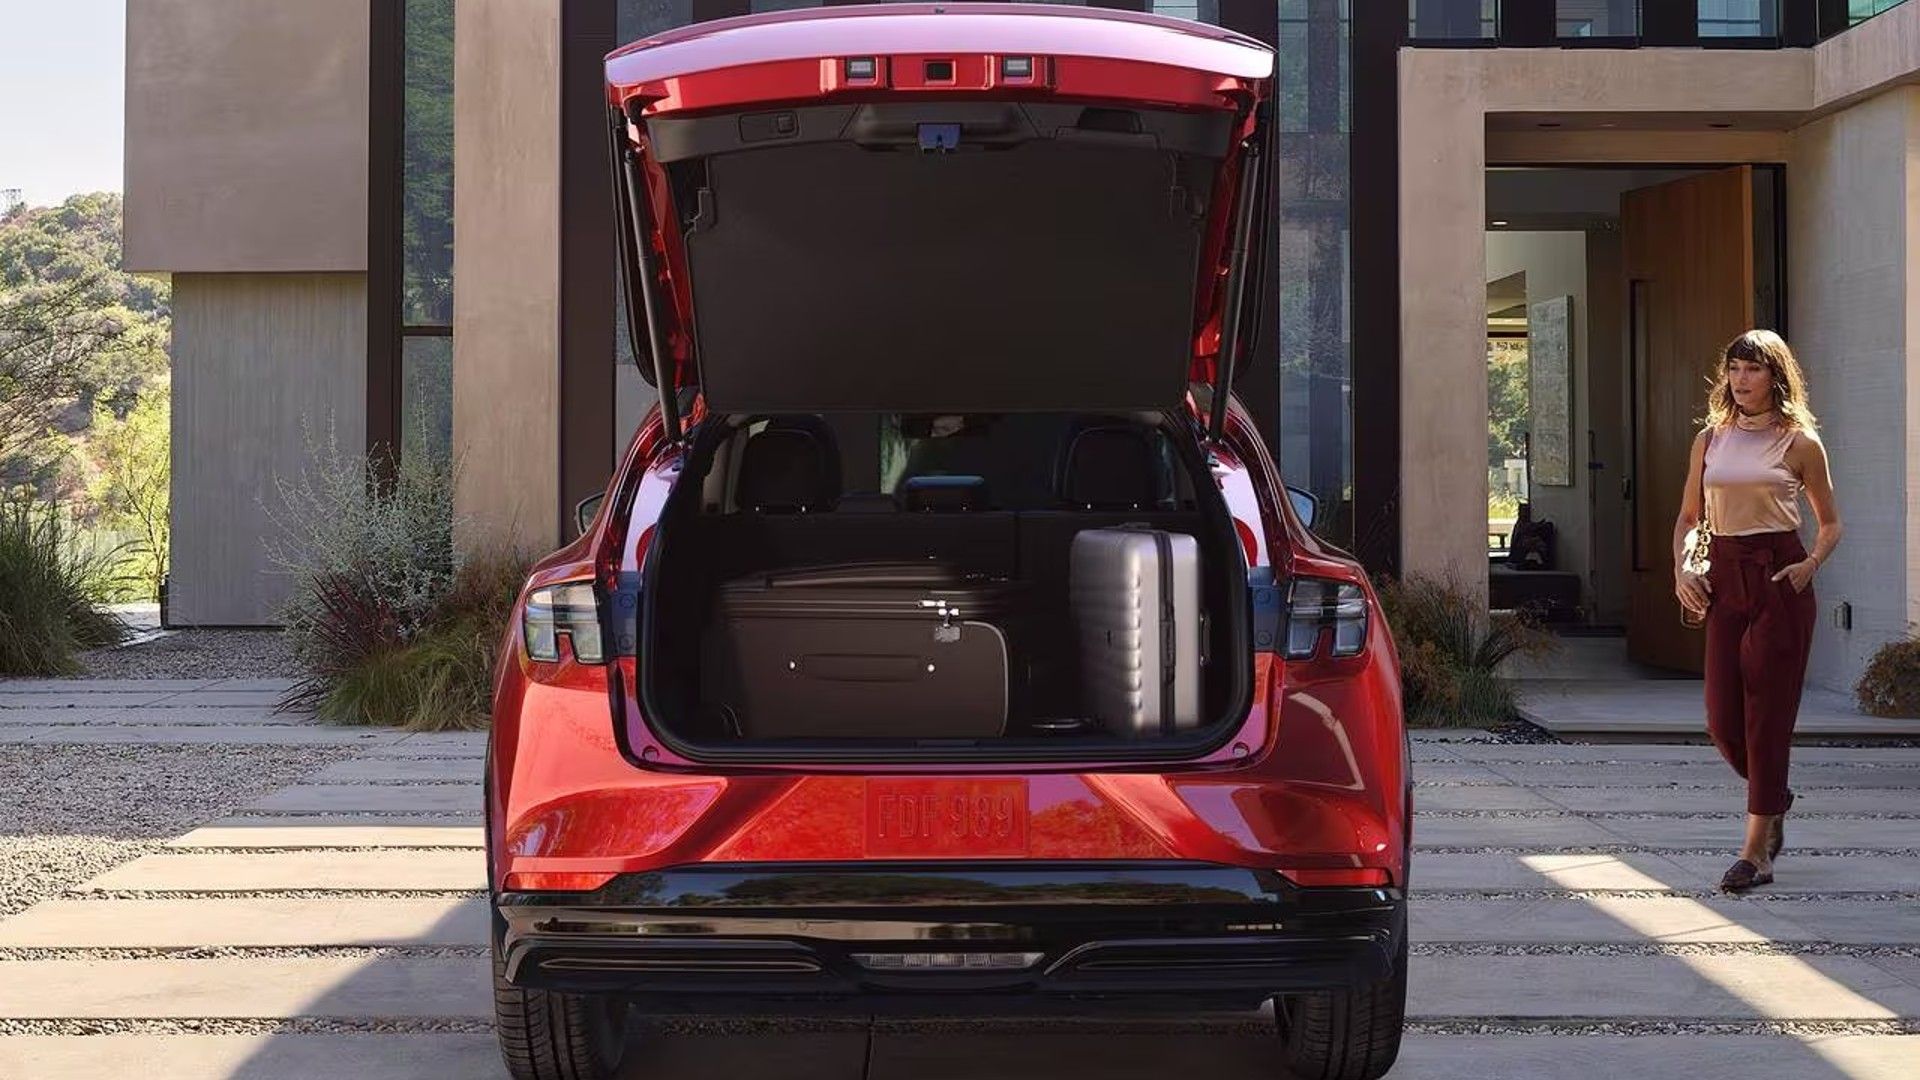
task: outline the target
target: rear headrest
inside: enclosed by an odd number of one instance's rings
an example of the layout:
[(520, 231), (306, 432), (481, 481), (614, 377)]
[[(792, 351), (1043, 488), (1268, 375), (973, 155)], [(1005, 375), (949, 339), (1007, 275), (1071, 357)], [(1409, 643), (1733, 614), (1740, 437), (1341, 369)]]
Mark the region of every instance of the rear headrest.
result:
[(986, 509), (988, 505), (988, 487), (985, 478), (975, 475), (929, 475), (908, 477), (901, 485), (907, 511), (913, 512), (966, 512)]
[(761, 512), (816, 512), (832, 507), (840, 491), (839, 457), (831, 429), (816, 417), (780, 418), (749, 438), (743, 451), (735, 498), (741, 507)]
[(1071, 436), (1062, 464), (1059, 484), (1061, 500), (1075, 507), (1094, 510), (1129, 510), (1155, 506), (1160, 499), (1159, 460), (1152, 433), (1140, 427), (1122, 425), (1088, 427)]

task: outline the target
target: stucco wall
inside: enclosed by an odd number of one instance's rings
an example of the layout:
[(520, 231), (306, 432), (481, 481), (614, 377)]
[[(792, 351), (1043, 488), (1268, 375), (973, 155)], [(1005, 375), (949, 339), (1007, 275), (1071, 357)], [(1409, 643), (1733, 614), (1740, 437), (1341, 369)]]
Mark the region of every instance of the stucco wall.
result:
[(542, 552), (558, 544), (559, 530), (558, 282), (559, 278), (559, 4), (516, 0), (461, 0), (456, 41), (455, 177), (454, 444), (461, 461), (456, 542), (463, 550), (509, 545)]
[[(1789, 295), (1791, 340), (1808, 374), (1812, 404), (1820, 421), (1847, 530), (1842, 548), (1815, 582), (1822, 606), (1808, 678), (1817, 685), (1848, 690), (1877, 645), (1899, 635), (1916, 615), (1916, 591), (1920, 591), (1920, 536), (1914, 529), (1920, 507), (1920, 397), (1915, 390), (1916, 268), (1920, 263), (1915, 203), (1920, 173), (1920, 88), (1907, 87), (1884, 94), (1795, 131), (1787, 185), (1790, 259)], [(1842, 600), (1852, 606), (1852, 631), (1836, 628), (1831, 613)]]
[(370, 0), (275, 0), (264, 13), (262, 0), (128, 0), (126, 25), (125, 266), (132, 271), (189, 272), (365, 271), (367, 232)]
[(365, 446), (366, 277), (359, 274), (177, 274), (173, 276), (172, 539), (168, 617), (177, 624), (272, 625), (289, 585), (268, 558), (268, 543), (277, 534), (268, 512), (278, 507), (276, 479), (295, 477), (309, 458), (309, 433), (324, 439), (330, 424), (340, 445), (351, 453)]

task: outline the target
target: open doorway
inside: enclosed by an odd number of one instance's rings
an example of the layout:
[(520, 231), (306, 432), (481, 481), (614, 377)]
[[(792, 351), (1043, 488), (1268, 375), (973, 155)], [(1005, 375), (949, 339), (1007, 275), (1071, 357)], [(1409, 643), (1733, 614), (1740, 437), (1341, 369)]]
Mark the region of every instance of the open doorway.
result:
[(1752, 325), (1782, 328), (1781, 169), (1772, 166), (1694, 167), (1492, 167), (1487, 175), (1488, 507), (1489, 596), (1494, 609), (1529, 607), (1565, 636), (1595, 639), (1575, 650), (1596, 675), (1698, 673), (1701, 637), (1681, 627), (1671, 592), (1671, 537), (1690, 443), (1704, 410), (1706, 384), (1724, 342)]

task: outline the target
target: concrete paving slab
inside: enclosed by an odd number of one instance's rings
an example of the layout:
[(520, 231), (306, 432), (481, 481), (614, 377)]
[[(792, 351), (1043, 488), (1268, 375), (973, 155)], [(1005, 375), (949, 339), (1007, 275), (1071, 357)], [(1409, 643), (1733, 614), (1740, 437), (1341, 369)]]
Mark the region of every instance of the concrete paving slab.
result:
[[(1920, 1049), (1920, 1036), (1583, 1036), (1447, 1036), (1419, 1034), (1406, 1037), (1392, 1078), (1399, 1080), (1589, 1080), (1600, 1073), (1630, 1077), (1683, 1076), (1691, 1080), (1905, 1080)], [(1236, 1033), (1180, 1034), (1104, 1033), (1095, 1037), (1034, 1025), (1034, 1030), (954, 1035), (882, 1029), (874, 1034), (868, 1080), (1058, 1080), (1062, 1077), (1097, 1076), (1107, 1080), (1154, 1080), (1193, 1072), (1198, 1061), (1212, 1080), (1268, 1080), (1276, 1074), (1277, 1046), (1273, 1039)], [(1764, 1073), (1755, 1071), (1755, 1061), (1769, 1063)]]
[(1488, 847), (1541, 849), (1590, 848), (1623, 843), (1619, 836), (1586, 819), (1575, 817), (1428, 817), (1416, 817), (1414, 836), (1416, 848), (1465, 848)]
[(182, 691), (158, 689), (98, 691), (100, 690), (64, 690), (32, 691), (11, 692), (0, 696), (0, 709), (29, 708), (89, 708), (134, 707), (152, 705)]
[(1920, 1017), (1920, 989), (1859, 958), (1833, 956), (1722, 955), (1680, 956), (1521, 955), (1515, 956), (1415, 955), (1410, 959), (1409, 1016), (1426, 1019), (1563, 1018), (1630, 1018), (1750, 1020), (1885, 1020)]
[(1423, 728), (1410, 730), (1409, 737), (1415, 743), (1443, 744), (1457, 742), (1491, 739), (1491, 733), (1485, 729), (1465, 728)]
[(277, 690), (248, 690), (207, 689), (181, 692), (167, 697), (156, 704), (163, 708), (194, 708), (227, 707), (271, 708), (277, 706), (282, 699), (284, 692)]
[(250, 957), (241, 959), (31, 960), (0, 962), (0, 1019), (47, 1019), (383, 1017), (409, 1018), (432, 1017), (492, 1019), (489, 961), (483, 957), (459, 958), (374, 957), (366, 958), (300, 958)]
[(477, 851), (318, 851), (282, 852), (178, 852), (147, 855), (102, 874), (81, 887), (86, 892), (124, 890), (196, 892), (320, 889), (373, 891), (475, 889), (486, 887), (484, 856)]
[[(1689, 872), (1670, 857), (1646, 853), (1557, 855), (1553, 854), (1524, 855), (1454, 852), (1421, 853), (1412, 866), (1414, 890), (1469, 890), (1488, 891), (1545, 889), (1667, 891), (1695, 889), (1708, 884), (1699, 874)], [(1725, 866), (1719, 866), (1714, 872), (1715, 883)], [(1424, 832), (1424, 823), (1416, 824), (1416, 834)]]
[(0, 947), (193, 948), (215, 946), (279, 947), (484, 945), (488, 914), (485, 899), (400, 899), (180, 898), (149, 900), (59, 899), (45, 901), (0, 923)]
[(366, 756), (335, 763), (313, 775), (312, 780), (317, 783), (381, 783), (427, 781), (462, 781), (479, 782), (485, 773), (482, 760), (473, 758), (378, 758)]
[(311, 717), (296, 714), (276, 713), (266, 708), (211, 708), (167, 709), (158, 707), (77, 708), (0, 708), (0, 725), (96, 725), (171, 726), (216, 725), (244, 726), (309, 724), (316, 723)]
[(349, 728), (313, 724), (279, 725), (174, 725), (164, 726), (130, 725), (0, 726), (0, 744), (65, 745), (199, 745), (235, 744), (289, 746), (335, 746), (376, 747), (393, 743), (399, 733), (388, 730)]
[[(1679, 787), (1661, 788), (1603, 787), (1539, 787), (1526, 790), (1549, 805), (1584, 813), (1743, 813), (1747, 807), (1744, 789)], [(1798, 795), (1793, 812), (1797, 820), (1807, 815), (1845, 816), (1908, 812), (1920, 814), (1920, 791), (1852, 790), (1822, 790), (1809, 790)], [(1916, 841), (1920, 841), (1920, 820), (1912, 821)], [(1415, 790), (1416, 811), (1421, 804), (1421, 791)], [(1499, 790), (1457, 788), (1453, 790)]]
[(480, 761), (486, 757), (486, 747), (484, 743), (474, 744), (415, 744), (404, 742), (397, 742), (371, 751), (367, 756), (371, 758), (388, 759), (454, 759)]
[(1505, 777), (1487, 766), (1454, 761), (1436, 762), (1422, 762), (1416, 761), (1412, 770), (1416, 784), (1487, 783), (1501, 784), (1509, 782)]
[[(1737, 809), (1723, 817), (1693, 818), (1596, 818), (1593, 822), (1625, 843), (1647, 848), (1688, 850), (1719, 849), (1736, 852), (1744, 834), (1744, 814)], [(1909, 819), (1796, 818), (1788, 827), (1789, 842), (1804, 852), (1820, 849), (1894, 851), (1920, 849), (1920, 822)], [(1422, 828), (1431, 829), (1432, 821), (1416, 827), (1416, 838)]]
[(302, 817), (227, 818), (215, 821), (168, 842), (165, 846), (177, 849), (208, 848), (483, 847), (483, 828), (470, 819), (429, 816), (372, 819), (321, 815)]
[(1775, 913), (1782, 905), (1766, 906), (1741, 900), (1593, 895), (1574, 898), (1530, 899), (1488, 898), (1460, 899), (1419, 898), (1409, 907), (1415, 942), (1436, 943), (1625, 944), (1640, 943), (1741, 943), (1820, 940), (1818, 934)]
[(234, 677), (217, 679), (203, 687), (195, 688), (200, 689), (224, 691), (263, 691), (283, 694), (295, 684), (295, 680), (290, 678), (258, 678)]
[(481, 814), (484, 809), (482, 787), (477, 778), (470, 784), (407, 785), (374, 785), (360, 784), (338, 785), (293, 785), (271, 793), (249, 804), (247, 810), (307, 814), (342, 813), (383, 813), (387, 814), (458, 813)]
[(316, 1077), (351, 1077), (355, 1080), (424, 1080), (456, 1077), (465, 1080), (506, 1080), (496, 1038), (487, 1034), (408, 1033), (404, 1034), (153, 1035), (37, 1036), (0, 1036), (0, 1076), (36, 1080), (97, 1080), (102, 1077), (138, 1077), (142, 1080), (311, 1080)]
[[(1859, 856), (1829, 856), (1805, 854), (1790, 843), (1797, 839), (1797, 822), (1789, 824), (1789, 845), (1776, 864), (1776, 883), (1765, 888), (1768, 894), (1799, 893), (1893, 892), (1920, 893), (1920, 857), (1887, 855)], [(1733, 855), (1667, 855), (1690, 879), (1705, 883), (1716, 883), (1730, 862)]]
[(1877, 956), (1869, 958), (1875, 965), (1916, 986), (1920, 986), (1920, 956), (1905, 955), (1903, 956)]
[(72, 678), (0, 678), (0, 708), (10, 696), (21, 694), (46, 694), (79, 695), (110, 692), (168, 694), (210, 687), (220, 680), (201, 678), (173, 679), (100, 679), (80, 677)]
[[(1746, 783), (1718, 758), (1694, 763), (1569, 764), (1565, 765), (1492, 762), (1464, 767), (1485, 769), (1496, 774), (1500, 780), (1529, 786), (1586, 786), (1656, 788), (1682, 786), (1744, 792)], [(1902, 765), (1866, 766), (1856, 764), (1801, 761), (1796, 757), (1791, 769), (1791, 784), (1797, 789), (1816, 787), (1905, 791), (1909, 797), (1920, 787), (1920, 767)], [(1416, 781), (1421, 778), (1421, 766), (1415, 766)]]
[[(1517, 680), (1517, 710), (1523, 718), (1560, 735), (1695, 734), (1703, 731), (1703, 684), (1693, 680), (1595, 679), (1587, 680)], [(1861, 713), (1849, 695), (1810, 687), (1803, 693), (1795, 729), (1796, 736), (1920, 736), (1920, 720), (1880, 718)]]
[(1542, 811), (1556, 809), (1556, 804), (1543, 795), (1522, 787), (1510, 785), (1417, 786), (1412, 797), (1416, 814), (1422, 811), (1447, 812), (1461, 811), (1528, 810)]
[[(1706, 763), (1724, 765), (1716, 749), (1703, 742), (1699, 744), (1612, 743), (1602, 744), (1548, 743), (1514, 744), (1464, 744), (1448, 747), (1450, 753), (1470, 762), (1667, 763)], [(1920, 748), (1900, 746), (1845, 747), (1799, 746), (1792, 751), (1794, 766), (1809, 763), (1920, 766)]]
[[(1903, 945), (1920, 944), (1920, 904), (1910, 899), (1886, 900), (1831, 900), (1816, 902), (1791, 902), (1765, 903), (1765, 897), (1774, 893), (1770, 886), (1756, 891), (1756, 903), (1799, 927), (1815, 939), (1844, 944), (1869, 945)], [(1783, 860), (1776, 874), (1789, 873)]]

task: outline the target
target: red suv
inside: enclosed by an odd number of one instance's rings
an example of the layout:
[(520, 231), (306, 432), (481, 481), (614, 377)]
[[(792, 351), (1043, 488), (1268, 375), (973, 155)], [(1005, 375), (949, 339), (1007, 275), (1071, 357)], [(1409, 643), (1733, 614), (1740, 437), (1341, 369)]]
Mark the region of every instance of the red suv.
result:
[(833, 8), (709, 22), (636, 43), (606, 61), (627, 319), (640, 365), (660, 396), (576, 541), (538, 564), (516, 609), (498, 676), (486, 798), (498, 1033), (515, 1077), (611, 1077), (619, 1067), (630, 1013), (1064, 1013), (1275, 1009), (1283, 1076), (1379, 1077), (1396, 1056), (1404, 1011), (1411, 789), (1394, 650), (1362, 567), (1316, 539), (1230, 386), (1252, 353), (1263, 286), (1274, 55), (1259, 42), (1196, 23), (1095, 9), (968, 4)]

